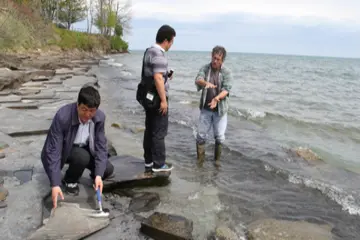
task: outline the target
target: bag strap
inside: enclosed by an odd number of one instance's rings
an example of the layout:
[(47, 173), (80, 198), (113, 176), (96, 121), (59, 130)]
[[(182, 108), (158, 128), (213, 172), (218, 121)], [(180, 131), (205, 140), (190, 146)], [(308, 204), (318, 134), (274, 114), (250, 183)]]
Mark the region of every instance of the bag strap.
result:
[(142, 70), (141, 77), (143, 80), (144, 76), (144, 72), (145, 62), (145, 57), (147, 52), (149, 48), (147, 48), (144, 53), (143, 57), (142, 66)]
[[(141, 81), (143, 80), (145, 76), (144, 72), (145, 64), (145, 58), (147, 51), (151, 48), (147, 48), (144, 53), (142, 62), (142, 66), (141, 79), (142, 79)], [(168, 79), (166, 76), (164, 79), (164, 84), (167, 84), (165, 83), (169, 80)]]

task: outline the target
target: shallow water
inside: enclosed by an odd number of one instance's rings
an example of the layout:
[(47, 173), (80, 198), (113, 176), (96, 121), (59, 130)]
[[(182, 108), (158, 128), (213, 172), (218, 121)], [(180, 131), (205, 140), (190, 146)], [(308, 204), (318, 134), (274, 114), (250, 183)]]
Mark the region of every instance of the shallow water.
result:
[[(161, 210), (185, 215), (194, 220), (194, 233), (200, 240), (219, 222), (226, 222), (241, 233), (244, 226), (254, 220), (267, 217), (298, 220), (305, 220), (318, 223), (328, 223), (334, 227), (332, 232), (337, 239), (356, 239), (360, 234), (360, 203), (359, 174), (360, 165), (356, 156), (360, 141), (360, 109), (358, 105), (359, 93), (360, 60), (287, 56), (239, 54), (229, 54), (226, 64), (233, 69), (234, 81), (231, 99), (226, 145), (223, 155), (223, 166), (219, 171), (212, 166), (213, 141), (210, 140), (207, 150), (208, 160), (202, 169), (197, 168), (195, 162), (196, 155), (194, 138), (199, 111), (197, 106), (199, 97), (193, 82), (199, 67), (210, 60), (207, 53), (169, 52), (170, 67), (175, 71), (170, 90), (170, 120), (169, 133), (166, 139), (168, 159), (175, 163), (176, 169), (172, 175), (172, 184), (167, 187), (153, 190), (162, 193)], [(131, 127), (140, 127), (144, 125), (144, 113), (135, 99), (135, 90), (139, 79), (141, 67), (141, 52), (135, 52), (129, 55), (112, 56), (111, 60), (103, 63), (97, 70), (109, 115), (123, 125)], [(289, 149), (296, 147), (309, 147), (324, 159), (324, 164), (311, 165), (289, 153)], [(141, 148), (142, 133), (132, 135), (135, 142)]]

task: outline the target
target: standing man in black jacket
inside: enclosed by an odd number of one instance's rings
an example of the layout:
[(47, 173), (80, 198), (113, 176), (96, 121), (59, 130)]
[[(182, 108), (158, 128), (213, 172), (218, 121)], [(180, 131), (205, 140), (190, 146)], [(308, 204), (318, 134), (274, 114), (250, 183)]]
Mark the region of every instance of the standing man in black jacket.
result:
[(156, 37), (156, 43), (147, 49), (144, 54), (143, 67), (142, 82), (155, 84), (156, 91), (155, 96), (151, 94), (146, 95), (147, 99), (151, 100), (155, 97), (159, 98), (160, 106), (150, 109), (145, 108), (146, 115), (145, 126), (145, 130), (143, 142), (145, 165), (145, 173), (150, 174), (153, 172), (164, 172), (171, 171), (173, 167), (169, 164), (164, 163), (166, 159), (165, 140), (168, 129), (168, 94), (169, 84), (168, 79), (171, 78), (168, 71), (168, 62), (164, 52), (169, 50), (173, 44), (176, 33), (174, 29), (168, 25), (164, 25), (159, 28)]

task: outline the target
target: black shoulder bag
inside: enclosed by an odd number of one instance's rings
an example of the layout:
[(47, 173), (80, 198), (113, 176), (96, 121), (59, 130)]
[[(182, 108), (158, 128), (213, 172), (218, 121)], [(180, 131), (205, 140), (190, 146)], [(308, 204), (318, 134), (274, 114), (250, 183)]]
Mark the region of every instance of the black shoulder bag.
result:
[(146, 77), (144, 73), (145, 60), (145, 56), (148, 49), (146, 49), (146, 50), (143, 57), (142, 67), (141, 80), (139, 84), (138, 85), (136, 95), (136, 100), (143, 106), (145, 110), (159, 109), (160, 107), (160, 98), (157, 91), (153, 77)]

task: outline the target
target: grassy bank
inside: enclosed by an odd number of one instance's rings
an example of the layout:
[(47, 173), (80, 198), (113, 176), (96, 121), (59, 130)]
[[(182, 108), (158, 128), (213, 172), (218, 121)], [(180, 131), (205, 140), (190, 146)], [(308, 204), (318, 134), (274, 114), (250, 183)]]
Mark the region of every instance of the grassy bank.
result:
[(127, 51), (128, 47), (128, 43), (124, 41), (119, 37), (115, 36), (110, 37), (106, 37), (100, 34), (90, 34), (81, 32), (77, 32), (53, 27), (53, 30), (57, 38), (48, 42), (48, 45), (52, 45), (59, 46), (60, 48), (65, 50), (76, 49), (87, 51), (98, 51), (98, 50), (106, 52), (116, 51), (121, 52)]
[(109, 37), (99, 34), (92, 34), (72, 31), (55, 27), (53, 24), (45, 22), (36, 9), (36, 5), (26, 4), (17, 4), (12, 1), (2, 0), (4, 1), (0, 1), (0, 51), (7, 52), (22, 52), (35, 49), (46, 49), (53, 46), (63, 50), (77, 49), (83, 51), (92, 51), (109, 53), (112, 52), (126, 52), (128, 48), (128, 44), (119, 37), (114, 36)]

